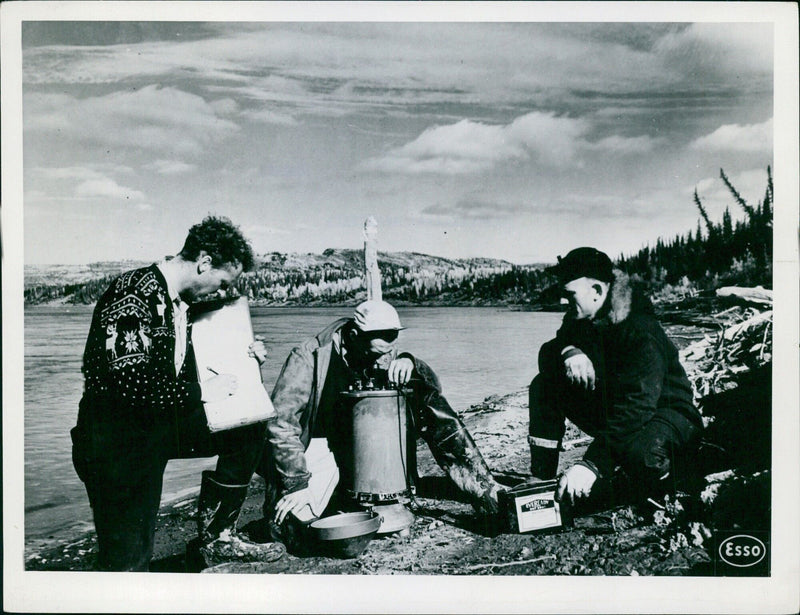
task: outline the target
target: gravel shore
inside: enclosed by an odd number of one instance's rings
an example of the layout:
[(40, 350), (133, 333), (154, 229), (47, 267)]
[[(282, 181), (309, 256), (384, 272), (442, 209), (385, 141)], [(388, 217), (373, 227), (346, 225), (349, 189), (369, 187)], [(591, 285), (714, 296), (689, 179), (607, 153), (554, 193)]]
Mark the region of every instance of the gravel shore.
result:
[[(501, 532), (496, 523), (476, 516), (471, 506), (461, 499), (432, 458), (422, 440), (418, 446), (420, 482), (412, 508), (416, 519), (407, 535), (393, 534), (374, 539), (360, 557), (348, 560), (325, 557), (296, 557), (289, 555), (269, 564), (242, 564), (223, 567), (220, 571), (242, 573), (332, 574), (519, 575), (710, 575), (715, 573), (713, 521), (723, 519), (734, 527), (738, 509), (725, 510), (721, 516), (700, 502), (697, 493), (685, 503), (691, 510), (673, 502), (654, 502), (652, 506), (624, 506), (575, 519), (574, 527), (558, 534), (513, 534)], [(464, 412), (461, 416), (498, 480), (513, 485), (528, 476), (529, 450), (527, 442), (528, 422), (527, 389), (488, 398)], [(152, 572), (185, 572), (184, 546), (195, 534), (196, 494), (162, 507), (157, 526)], [(92, 530), (53, 546), (29, 545), (25, 555), (26, 570), (92, 570), (96, 556), (96, 540)], [(768, 532), (769, 510), (769, 467), (749, 469), (749, 476), (743, 478), (733, 469), (718, 480), (735, 483), (735, 489), (759, 490), (761, 513), (753, 523), (761, 523)], [(239, 521), (240, 528), (261, 517), (264, 483), (255, 477)], [(571, 425), (565, 438), (566, 452), (561, 455), (561, 466), (571, 465), (584, 451), (590, 440)], [(704, 328), (673, 325), (666, 328), (680, 348), (705, 335)], [(727, 483), (721, 482), (709, 485), (715, 496)], [(762, 403), (769, 411), (769, 397)], [(754, 390), (763, 399), (763, 391)]]

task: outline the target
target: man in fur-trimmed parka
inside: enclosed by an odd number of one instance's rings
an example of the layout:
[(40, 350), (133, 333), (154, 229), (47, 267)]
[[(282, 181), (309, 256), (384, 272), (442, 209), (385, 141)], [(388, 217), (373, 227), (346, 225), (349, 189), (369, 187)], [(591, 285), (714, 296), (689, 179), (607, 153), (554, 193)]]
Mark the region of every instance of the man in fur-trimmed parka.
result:
[(556, 497), (573, 503), (596, 492), (613, 493), (608, 487), (619, 482), (610, 480), (617, 467), (621, 468), (634, 497), (656, 495), (670, 491), (674, 484), (677, 463), (696, 447), (703, 424), (700, 414), (694, 406), (691, 386), (678, 357), (678, 352), (655, 317), (649, 299), (631, 288), (628, 278), (622, 271), (614, 270), (608, 255), (593, 248), (584, 247), (573, 250), (554, 267), (569, 308), (555, 339), (543, 344), (539, 354), (539, 373), (530, 386), (530, 423), (531, 473), (538, 479), (552, 479), (557, 475), (558, 457), (567, 418), (594, 439), (581, 460), (564, 472), (559, 479)]
[(397, 353), (398, 333), (403, 328), (394, 307), (383, 301), (371, 300), (358, 305), (353, 317), (337, 320), (320, 333), (292, 350), (271, 394), (277, 416), (267, 422), (268, 446), (258, 473), (266, 478), (267, 488), (265, 515), (267, 521), (277, 524), (281, 536), (291, 538), (297, 523), (294, 515), (308, 505), (312, 496), (308, 486), (311, 475), (304, 455), (312, 438), (327, 438), (344, 478), (348, 473), (344, 451), (352, 444), (342, 410), (339, 393), (358, 380), (373, 377), (401, 387), (408, 387), (413, 391), (408, 399), (412, 432), (408, 438), (410, 475), (412, 471), (416, 435), (427, 442), (435, 459), (459, 489), (469, 497), (476, 509), (483, 512), (496, 512), (498, 488), (484, 459), (464, 425), (442, 394), (437, 376), (425, 362), (407, 353)]

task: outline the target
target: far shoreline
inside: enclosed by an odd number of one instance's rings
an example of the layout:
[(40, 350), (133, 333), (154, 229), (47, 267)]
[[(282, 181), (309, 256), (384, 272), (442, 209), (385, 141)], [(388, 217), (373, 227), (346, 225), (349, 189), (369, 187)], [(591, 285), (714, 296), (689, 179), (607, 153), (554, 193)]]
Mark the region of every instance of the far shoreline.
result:
[[(428, 303), (414, 303), (406, 301), (394, 301), (389, 298), (388, 300), (393, 306), (401, 308), (483, 308), (506, 309), (510, 311), (521, 312), (561, 313), (565, 310), (547, 306), (532, 306), (524, 304), (500, 303), (478, 303), (456, 302)], [(274, 303), (255, 301), (249, 301), (250, 308), (266, 308), (287, 309), (310, 308), (355, 308), (361, 301), (338, 303)], [(24, 302), (24, 310), (43, 308), (82, 308), (93, 309), (96, 303), (72, 303), (56, 300), (46, 302), (36, 303)]]

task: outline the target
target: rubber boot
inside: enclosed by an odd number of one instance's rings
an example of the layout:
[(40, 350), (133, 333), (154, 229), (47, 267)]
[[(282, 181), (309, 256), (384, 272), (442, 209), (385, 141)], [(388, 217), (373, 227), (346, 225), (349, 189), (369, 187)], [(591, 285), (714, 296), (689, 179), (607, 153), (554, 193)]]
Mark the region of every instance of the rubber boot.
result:
[(438, 397), (439, 403), (428, 403), (423, 411), (426, 418), (427, 428), (421, 430), (421, 435), (426, 441), (437, 463), (461, 491), (470, 496), (474, 507), (480, 513), (493, 514), (498, 513), (497, 496), (499, 486), (495, 481), (487, 464), (471, 436), (462, 422), (442, 398)]
[(247, 493), (248, 485), (228, 485), (217, 482), (213, 477), (213, 471), (203, 471), (201, 489), (198, 504), (198, 537), (187, 545), (187, 568), (191, 571), (197, 571), (224, 563), (233, 562), (270, 562), (278, 559), (284, 555), (285, 549), (281, 543), (258, 543), (250, 541), (236, 531), (236, 524)]
[(550, 480), (556, 477), (557, 473), (559, 457), (559, 450), (556, 448), (546, 448), (534, 443), (529, 436), (530, 450), (530, 457), (531, 461), (530, 465), (531, 475), (540, 480)]

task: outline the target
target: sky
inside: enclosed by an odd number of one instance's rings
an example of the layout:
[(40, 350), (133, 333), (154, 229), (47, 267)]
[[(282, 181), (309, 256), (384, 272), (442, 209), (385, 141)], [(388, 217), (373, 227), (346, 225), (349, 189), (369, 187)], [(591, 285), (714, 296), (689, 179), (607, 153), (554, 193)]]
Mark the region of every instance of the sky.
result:
[(209, 213), (229, 216), (251, 240), (256, 252), (321, 252), (328, 248), (359, 248), (363, 221), (371, 214), (379, 221), (379, 250), (420, 252), (454, 258), (493, 257), (521, 264), (547, 262), (577, 246), (593, 245), (616, 257), (697, 227), (699, 215), (691, 197), (696, 189), (713, 220), (729, 206), (735, 220), (744, 216), (719, 179), (721, 167), (748, 202), (757, 203), (765, 194), (768, 165), (773, 165), (773, 35), (771, 23), (661, 23), (25, 22), (22, 28), (24, 229), (25, 264), (82, 263), (119, 259), (154, 260), (179, 251), (188, 228)]

